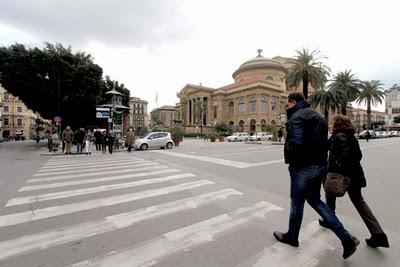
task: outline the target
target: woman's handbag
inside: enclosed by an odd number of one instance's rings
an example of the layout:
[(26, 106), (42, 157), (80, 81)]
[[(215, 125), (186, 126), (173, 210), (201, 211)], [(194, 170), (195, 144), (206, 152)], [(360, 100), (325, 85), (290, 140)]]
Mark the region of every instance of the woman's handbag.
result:
[(340, 197), (344, 196), (349, 186), (350, 180), (350, 178), (341, 174), (337, 173), (327, 173), (326, 179), (324, 180), (323, 185), (325, 192), (335, 196)]

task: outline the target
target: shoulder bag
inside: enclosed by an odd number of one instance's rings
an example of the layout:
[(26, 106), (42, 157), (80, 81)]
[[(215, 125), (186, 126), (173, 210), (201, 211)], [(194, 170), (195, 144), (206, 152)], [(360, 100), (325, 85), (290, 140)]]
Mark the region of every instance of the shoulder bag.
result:
[(349, 186), (350, 182), (350, 178), (341, 174), (337, 173), (327, 173), (326, 179), (324, 180), (323, 185), (325, 192), (329, 194), (333, 195), (337, 197), (341, 197), (344, 196)]

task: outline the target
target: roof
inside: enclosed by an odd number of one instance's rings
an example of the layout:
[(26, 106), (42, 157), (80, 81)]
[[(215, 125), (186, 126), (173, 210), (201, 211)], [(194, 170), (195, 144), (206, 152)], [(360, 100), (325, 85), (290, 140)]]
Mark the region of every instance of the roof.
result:
[(240, 81), (235, 83), (218, 88), (226, 91), (232, 89), (248, 85), (254, 83), (260, 82), (269, 85), (277, 86), (276, 84), (269, 82), (264, 78), (260, 76), (254, 76)]
[(123, 96), (123, 94), (115, 90), (115, 88), (113, 88), (113, 89), (105, 93), (106, 94), (120, 95)]
[(238, 75), (237, 74), (244, 70), (253, 69), (265, 68), (269, 68), (278, 69), (284, 72), (288, 72), (285, 66), (280, 61), (263, 57), (259, 54), (258, 56), (245, 62), (242, 64), (240, 66), (232, 75), (234, 78)]
[(160, 107), (159, 106), (158, 110), (175, 110), (175, 106), (165, 105)]

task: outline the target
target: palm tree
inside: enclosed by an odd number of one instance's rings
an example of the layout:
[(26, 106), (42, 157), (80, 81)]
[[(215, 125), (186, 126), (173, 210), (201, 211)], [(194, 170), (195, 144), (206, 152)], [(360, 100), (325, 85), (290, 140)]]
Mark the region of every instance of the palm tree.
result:
[(345, 98), (343, 98), (343, 103), (341, 103), (341, 113), (346, 116), (346, 112), (347, 102), (351, 102), (356, 100), (360, 93), (359, 88), (358, 90), (360, 81), (358, 79), (355, 75), (351, 73), (351, 70), (345, 70), (344, 72), (340, 72), (337, 74), (333, 76), (332, 82), (328, 87), (329, 89), (341, 91), (344, 93)]
[(384, 98), (385, 94), (382, 90), (383, 84), (381, 81), (377, 80), (373, 80), (371, 81), (364, 81), (360, 83), (360, 87), (361, 91), (359, 96), (357, 100), (358, 105), (359, 104), (363, 103), (367, 105), (367, 126), (369, 130), (371, 127), (371, 105), (381, 104)]
[(335, 111), (340, 109), (341, 103), (343, 103), (343, 99), (345, 98), (343, 92), (335, 90), (329, 89), (328, 90), (324, 89), (318, 91), (311, 95), (309, 100), (311, 104), (314, 108), (319, 107), (323, 110), (325, 119), (328, 125), (329, 121), (329, 111)]
[(310, 53), (308, 50), (303, 48), (302, 51), (296, 50), (297, 55), (293, 58), (289, 59), (287, 62), (290, 66), (287, 74), (285, 77), (286, 86), (291, 87), (296, 87), (300, 85), (301, 81), (303, 85), (303, 93), (306, 99), (308, 98), (308, 90), (309, 82), (316, 89), (323, 89), (327, 80), (327, 76), (330, 76), (330, 69), (324, 64), (320, 60), (324, 58), (318, 55), (320, 51), (314, 50)]

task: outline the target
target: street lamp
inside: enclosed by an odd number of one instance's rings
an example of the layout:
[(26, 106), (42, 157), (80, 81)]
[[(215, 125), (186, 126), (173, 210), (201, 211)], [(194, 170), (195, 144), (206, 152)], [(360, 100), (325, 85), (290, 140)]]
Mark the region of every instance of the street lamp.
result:
[[(61, 109), (60, 92), (60, 71), (57, 69), (56, 68), (57, 72), (57, 107), (57, 116), (60, 117), (61, 117)], [(56, 122), (58, 132), (59, 136), (61, 132), (61, 124), (60, 122)], [(46, 80), (50, 80), (48, 73), (46, 73), (44, 79)]]

